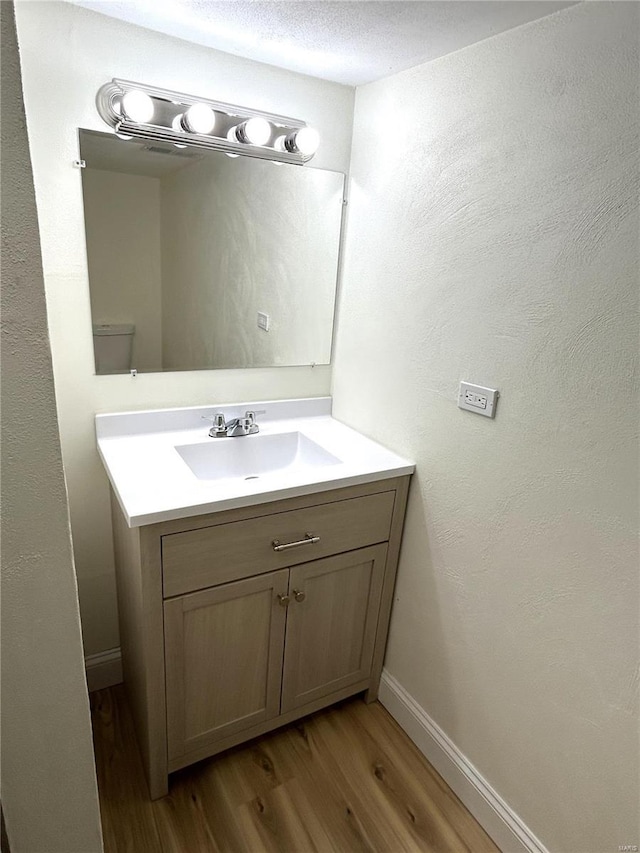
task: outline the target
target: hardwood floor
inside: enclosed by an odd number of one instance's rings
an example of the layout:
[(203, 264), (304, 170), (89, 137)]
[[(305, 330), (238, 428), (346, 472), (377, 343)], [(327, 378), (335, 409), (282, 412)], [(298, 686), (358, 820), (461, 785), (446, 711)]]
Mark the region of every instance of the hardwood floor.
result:
[(367, 705), (360, 699), (351, 700), (171, 775), (169, 796), (151, 803), (122, 684), (90, 695), (105, 848), (106, 853), (291, 853), (371, 851), (393, 853), (404, 851), (428, 851), (432, 853), (500, 853), (497, 847), (379, 703)]

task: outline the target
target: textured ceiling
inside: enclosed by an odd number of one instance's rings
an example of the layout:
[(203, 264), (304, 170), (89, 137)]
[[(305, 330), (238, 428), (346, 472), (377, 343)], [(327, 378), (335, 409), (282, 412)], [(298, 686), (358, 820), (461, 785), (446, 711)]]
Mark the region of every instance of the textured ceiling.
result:
[(190, 41), (287, 69), (353, 86), (372, 81), (452, 52), (501, 32), (552, 13), (574, 3), (521, 0), (395, 0), (389, 3), (382, 0), (318, 0), (212, 0), (67, 0), (85, 8)]

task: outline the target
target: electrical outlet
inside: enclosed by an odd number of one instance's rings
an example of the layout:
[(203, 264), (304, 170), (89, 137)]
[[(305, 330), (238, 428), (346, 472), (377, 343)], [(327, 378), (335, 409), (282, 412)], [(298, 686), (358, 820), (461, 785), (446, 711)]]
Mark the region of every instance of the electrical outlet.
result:
[(270, 319), (269, 315), (263, 312), (257, 312), (257, 327), (267, 332), (268, 332), (270, 327)]
[(495, 414), (495, 409), (499, 391), (481, 386), (473, 385), (469, 383), (461, 382), (459, 391), (458, 402), (458, 407), (488, 417), (493, 418)]
[(487, 408), (487, 397), (483, 395), (478, 394), (467, 389), (464, 394), (464, 401), (467, 405), (484, 410)]

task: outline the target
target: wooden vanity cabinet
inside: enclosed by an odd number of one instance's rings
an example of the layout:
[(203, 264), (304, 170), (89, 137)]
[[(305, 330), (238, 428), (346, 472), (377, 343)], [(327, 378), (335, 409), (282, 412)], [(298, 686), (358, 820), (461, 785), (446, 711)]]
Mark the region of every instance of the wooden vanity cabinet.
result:
[[(112, 503), (124, 676), (153, 799), (168, 793), (168, 773), (364, 690), (368, 702), (376, 698), (383, 661), (409, 480), (408, 476), (260, 505), (129, 529), (114, 497)], [(305, 543), (277, 551), (273, 544)], [(307, 542), (307, 536), (319, 537), (319, 541)]]

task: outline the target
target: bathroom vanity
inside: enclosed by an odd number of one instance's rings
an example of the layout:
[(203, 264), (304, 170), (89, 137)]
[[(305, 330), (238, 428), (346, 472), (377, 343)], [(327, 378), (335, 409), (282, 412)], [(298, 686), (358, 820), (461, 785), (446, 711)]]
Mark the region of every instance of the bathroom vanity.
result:
[[(386, 642), (409, 480), (413, 465), (335, 421), (329, 414), (330, 399), (245, 404), (266, 411), (259, 436), (211, 439), (201, 418), (226, 409), (235, 414), (246, 405), (98, 416), (98, 446), (111, 481), (123, 671), (153, 799), (167, 794), (169, 773), (354, 694), (364, 692), (367, 702), (376, 698)], [(231, 467), (217, 463), (228, 454), (237, 458)], [(202, 464), (210, 456), (217, 465)]]

